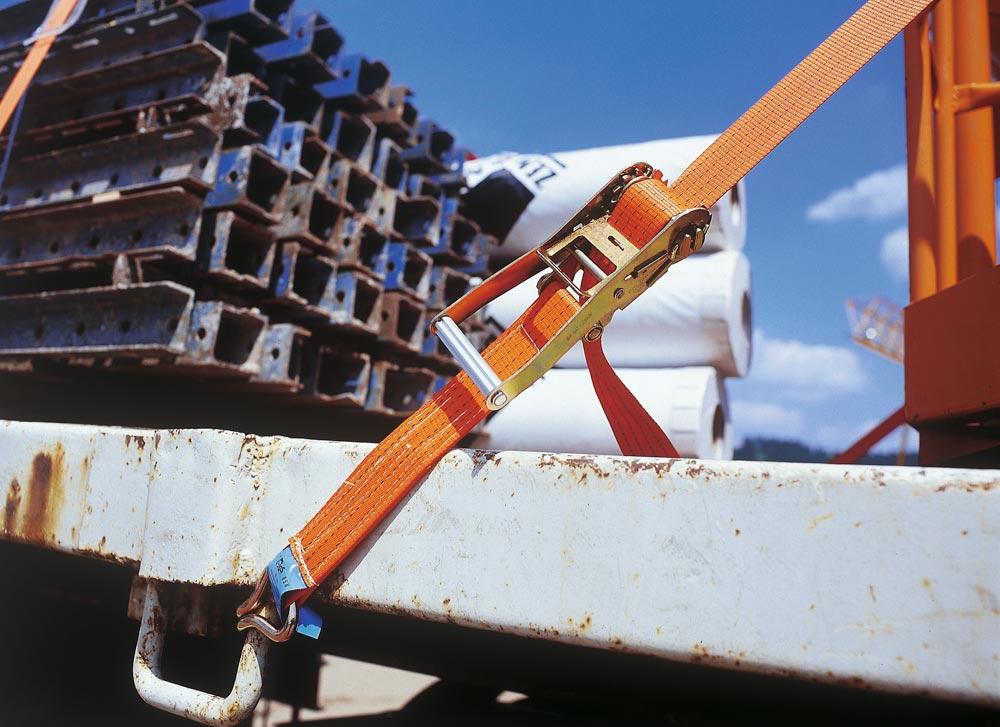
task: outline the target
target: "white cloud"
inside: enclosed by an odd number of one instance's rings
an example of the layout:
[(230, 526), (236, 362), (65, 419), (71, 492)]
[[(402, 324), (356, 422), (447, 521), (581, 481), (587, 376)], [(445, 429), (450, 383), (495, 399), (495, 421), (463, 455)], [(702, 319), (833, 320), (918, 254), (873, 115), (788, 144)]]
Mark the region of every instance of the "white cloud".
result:
[(909, 240), (908, 230), (905, 226), (893, 230), (883, 237), (880, 252), (880, 257), (883, 265), (893, 278), (905, 281), (908, 277), (908, 262)]
[(907, 179), (906, 166), (902, 164), (886, 169), (877, 171), (859, 179), (851, 186), (838, 189), (822, 200), (810, 206), (807, 211), (807, 219), (817, 221), (838, 221), (851, 218), (862, 218), (872, 220), (886, 219), (904, 213), (907, 205)]
[(839, 394), (861, 391), (868, 385), (868, 378), (855, 351), (847, 347), (805, 343), (797, 340), (786, 340), (768, 337), (762, 330), (756, 329), (753, 341), (754, 351), (749, 380), (756, 383), (773, 385), (775, 395), (789, 400), (814, 402), (823, 400)]
[(771, 437), (783, 439), (802, 440), (805, 436), (805, 419), (802, 410), (770, 402), (764, 402), (740, 400), (732, 400), (730, 404), (731, 418), (734, 428), (734, 442), (741, 443), (747, 436), (760, 437)]

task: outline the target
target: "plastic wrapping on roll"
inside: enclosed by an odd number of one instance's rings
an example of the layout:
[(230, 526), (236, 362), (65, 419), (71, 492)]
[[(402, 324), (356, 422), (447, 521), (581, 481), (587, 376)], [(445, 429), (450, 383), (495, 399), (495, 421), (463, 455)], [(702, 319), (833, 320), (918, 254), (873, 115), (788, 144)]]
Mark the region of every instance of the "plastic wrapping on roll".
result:
[[(496, 236), (502, 242), (493, 254), (499, 260), (509, 260), (534, 248), (553, 234), (619, 171), (635, 162), (647, 162), (663, 172), (668, 181), (675, 178), (715, 139), (716, 134), (546, 154), (521, 154), (507, 152), (467, 162), (464, 168), (469, 188), (463, 199), (471, 214), (487, 232)], [(712, 207), (713, 219), (702, 252), (744, 248), (746, 234), (745, 189), (742, 181)]]
[[(666, 275), (624, 310), (617, 312), (603, 333), (604, 349), (613, 366), (636, 368), (655, 368), (708, 365), (717, 368), (722, 376), (743, 377), (748, 370), (751, 351), (750, 267), (747, 258), (738, 251), (721, 251), (711, 255), (690, 257), (671, 267)], [(509, 326), (537, 296), (536, 278), (522, 284), (488, 305), (486, 312), (504, 327)], [(556, 366), (566, 368), (580, 368), (586, 365), (581, 344), (577, 344)]]
[[(590, 382), (588, 371), (580, 369), (554, 369), (488, 421), (485, 437), (477, 441), (477, 445), (499, 450), (562, 452), (585, 454), (620, 454), (620, 450)], [(732, 459), (733, 448), (728, 406), (724, 385), (711, 367), (690, 367), (678, 369), (619, 369), (618, 374), (672, 441), (681, 456), (711, 459)]]

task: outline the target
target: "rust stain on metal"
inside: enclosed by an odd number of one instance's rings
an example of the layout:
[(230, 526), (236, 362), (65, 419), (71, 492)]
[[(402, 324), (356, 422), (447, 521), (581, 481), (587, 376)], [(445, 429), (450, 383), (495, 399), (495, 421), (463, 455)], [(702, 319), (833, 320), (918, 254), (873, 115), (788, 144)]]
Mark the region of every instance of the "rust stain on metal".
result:
[(64, 452), (61, 444), (57, 443), (51, 452), (38, 452), (32, 460), (31, 472), (19, 529), (21, 535), (27, 539), (36, 541), (50, 539), (54, 537), (63, 498)]
[(934, 492), (941, 493), (951, 490), (957, 490), (970, 493), (983, 492), (987, 492), (993, 490), (998, 484), (996, 481), (983, 483), (972, 483), (961, 481), (955, 481), (951, 482), (947, 482), (935, 488)]
[(3, 530), (6, 532), (12, 532), (15, 528), (15, 520), (21, 500), (21, 487), (16, 477), (14, 477), (9, 486), (5, 504), (3, 520)]
[(817, 526), (823, 522), (831, 519), (834, 517), (834, 513), (830, 512), (819, 516), (812, 518), (806, 528), (806, 531), (811, 531), (815, 530)]

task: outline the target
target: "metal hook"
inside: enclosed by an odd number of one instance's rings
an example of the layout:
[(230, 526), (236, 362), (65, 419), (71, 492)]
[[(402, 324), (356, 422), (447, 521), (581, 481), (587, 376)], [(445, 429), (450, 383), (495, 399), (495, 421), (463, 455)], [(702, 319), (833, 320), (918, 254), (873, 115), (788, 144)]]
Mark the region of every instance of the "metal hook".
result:
[[(238, 617), (237, 629), (241, 631), (251, 629), (256, 629), (273, 642), (284, 642), (290, 639), (296, 628), (298, 613), (297, 605), (293, 602), (289, 605), (284, 623), (280, 626), (276, 626), (260, 613), (269, 606), (270, 581), (266, 570), (261, 576), (252, 594), (237, 608), (236, 613)], [(278, 604), (274, 604), (275, 609), (280, 613), (280, 608)]]

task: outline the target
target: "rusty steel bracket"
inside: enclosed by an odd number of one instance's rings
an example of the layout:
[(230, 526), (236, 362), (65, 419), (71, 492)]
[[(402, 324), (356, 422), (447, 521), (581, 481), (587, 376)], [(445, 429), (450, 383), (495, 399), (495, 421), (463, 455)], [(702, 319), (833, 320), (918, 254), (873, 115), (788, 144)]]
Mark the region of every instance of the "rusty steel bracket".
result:
[(298, 182), (306, 180), (321, 179), (326, 176), (331, 151), (328, 146), (315, 135), (311, 126), (302, 121), (296, 121), (283, 124), (280, 135), (278, 161), (291, 173), (293, 181)]
[(293, 75), (311, 83), (319, 83), (332, 80), (337, 76), (332, 67), (337, 65), (337, 56), (343, 45), (343, 39), (333, 26), (316, 11), (292, 13), (290, 30), (288, 38), (257, 47), (257, 51), (269, 68)]
[(156, 282), (123, 287), (114, 287), (14, 296), (0, 298), (0, 321), (24, 321), (30, 325), (0, 327), (0, 355), (125, 357), (132, 358), (173, 358), (184, 352), (194, 297), (192, 290), (170, 282)]
[(402, 416), (411, 413), (421, 406), (432, 393), (435, 377), (433, 372), (422, 368), (401, 366), (387, 361), (374, 361), (371, 367), (371, 373), (365, 409), (374, 412), (392, 416)]
[(226, 75), (232, 77), (246, 74), (261, 79), (265, 76), (265, 66), (263, 60), (251, 43), (237, 33), (225, 30), (219, 30), (208, 34), (205, 39), (222, 52), (226, 58)]
[(322, 253), (334, 256), (340, 252), (341, 225), (343, 221), (343, 210), (321, 189), (308, 182), (303, 182), (290, 186), (283, 216), (273, 229), (279, 240), (284, 241), (288, 240), (301, 242)]
[(368, 396), (371, 373), (371, 361), (368, 354), (355, 351), (344, 350), (340, 347), (330, 346), (314, 347), (311, 355), (303, 359), (303, 382), (302, 399), (335, 407), (356, 408), (364, 408)]
[(336, 70), (338, 79), (315, 85), (317, 90), (325, 100), (327, 107), (356, 113), (381, 110), (386, 107), (388, 100), (388, 86), (390, 75), (388, 68), (380, 61), (373, 61), (360, 54), (341, 56)]
[(218, 175), (213, 188), (205, 198), (205, 208), (210, 209), (236, 209), (259, 221), (271, 224), (279, 221), (283, 212), (289, 179), (288, 172), (264, 152), (252, 145), (222, 152), (220, 157)]
[(290, 30), (292, 0), (219, 0), (206, 4), (199, 5), (198, 9), (210, 32), (233, 31), (255, 45), (280, 40), (287, 38)]
[(433, 311), (441, 310), (451, 305), (463, 296), (471, 288), (471, 280), (469, 275), (454, 270), (445, 266), (434, 266), (431, 271), (431, 275), (428, 296), (426, 303), (428, 310)]
[(301, 121), (314, 130), (318, 128), (323, 112), (323, 99), (313, 85), (298, 82), (294, 77), (275, 71), (268, 72), (264, 80), (268, 88), (268, 95), (281, 104), (285, 111), (285, 122)]
[(284, 118), (284, 109), (276, 101), (262, 94), (263, 85), (259, 78), (249, 73), (244, 73), (224, 78), (220, 84), (221, 97), (212, 122), (225, 129), (224, 142), (227, 148), (251, 144), (257, 144), (272, 157), (278, 159)]
[(335, 303), (336, 264), (327, 258), (311, 254), (297, 242), (286, 242), (281, 244), (275, 263), (270, 289), (271, 302), (285, 306), (289, 316), (302, 321), (329, 322), (331, 310)]
[(411, 352), (420, 352), (426, 325), (425, 308), (405, 293), (393, 292), (386, 292), (382, 299), (381, 323), (379, 331), (379, 342), (393, 349)]
[(353, 214), (366, 216), (373, 220), (376, 215), (372, 211), (373, 206), (377, 204), (380, 184), (378, 179), (360, 167), (344, 159), (333, 161), (327, 176), (325, 190), (335, 201)]
[(422, 248), (433, 248), (438, 244), (441, 233), (441, 206), (437, 198), (430, 196), (417, 196), (397, 195), (394, 213), (393, 228), (397, 233), (416, 246)]
[(455, 197), (445, 197), (443, 202), (440, 233), (436, 244), (423, 250), (437, 260), (458, 265), (469, 265), (475, 262), (481, 243), (479, 225), (459, 213), (460, 200)]
[(332, 149), (334, 157), (352, 162), (361, 168), (367, 170), (371, 168), (374, 154), (374, 144), (377, 130), (370, 120), (362, 116), (353, 115), (334, 109), (325, 109), (320, 127), (320, 134)]
[(391, 139), (383, 138), (379, 142), (371, 169), (373, 174), (380, 180), (385, 187), (398, 194), (405, 194), (406, 188), (406, 166), (401, 155), (401, 147)]
[(358, 271), (345, 271), (337, 273), (334, 297), (337, 303), (331, 313), (331, 322), (340, 328), (362, 334), (377, 334), (380, 330), (383, 299), (383, 288), (376, 280)]
[(218, 301), (204, 301), (194, 303), (185, 351), (171, 368), (171, 373), (182, 373), (187, 367), (194, 366), (201, 373), (222, 376), (250, 377), (260, 373), (264, 334), (269, 319), (259, 313)]
[(88, 260), (113, 261), (116, 256), (165, 256), (183, 260), (194, 260), (198, 245), (201, 199), (179, 187), (168, 188), (115, 198), (102, 202), (82, 201), (54, 208), (26, 209), (0, 217), (0, 271), (6, 272), (57, 267), (64, 268), (72, 263)]
[(417, 173), (430, 175), (443, 174), (449, 171), (449, 167), (446, 163), (446, 156), (453, 147), (455, 142), (454, 136), (429, 119), (422, 119), (412, 130), (409, 148), (403, 150), (402, 155), (407, 164), (409, 169)]
[(332, 260), (306, 252), (298, 243), (290, 242), (282, 245), (271, 287), (271, 302), (285, 306), (285, 316), (323, 328), (335, 328), (371, 336), (378, 332), (381, 310), (382, 288), (376, 280), (358, 271), (337, 272), (336, 264)]
[(11, 166), (0, 197), (0, 211), (11, 211), (19, 208), (70, 202), (98, 196), (97, 200), (110, 199), (111, 195), (129, 193), (144, 189), (179, 185), (202, 193), (214, 183), (219, 162), (220, 137), (218, 133), (201, 122), (193, 121), (182, 125), (126, 136), (40, 155)]
[[(78, 74), (200, 40), (203, 34), (203, 23), (200, 13), (182, 3), (159, 10), (125, 19), (116, 18), (82, 32), (57, 38), (35, 77), (34, 85), (39, 88), (51, 81), (56, 81), (69, 74)], [(0, 53), (0, 88), (9, 85), (10, 78), (17, 69), (24, 54), (23, 46)]]
[(274, 233), (268, 228), (252, 223), (231, 210), (205, 212), (202, 222), (198, 260), (199, 270), (209, 278), (222, 282), (233, 288), (248, 291), (266, 291), (269, 285), (276, 249)]
[(224, 76), (224, 57), (208, 43), (200, 41), (125, 61), (119, 64), (68, 76), (39, 87), (33, 92), (20, 125), (15, 150), (17, 158), (28, 157), (68, 147), (181, 123), (219, 108), (226, 102), (228, 80)]
[(341, 232), (340, 249), (337, 259), (340, 268), (362, 270), (378, 280), (383, 280), (385, 267), (388, 257), (389, 238), (384, 232), (378, 229), (365, 218), (349, 217), (344, 220)]
[(392, 139), (402, 146), (409, 146), (412, 131), (418, 117), (418, 112), (412, 101), (412, 92), (407, 86), (391, 86), (388, 91), (386, 109), (366, 113), (367, 117), (377, 126), (381, 135)]
[(397, 291), (405, 293), (420, 301), (426, 301), (429, 293), (431, 272), (433, 261), (428, 255), (406, 242), (390, 242), (387, 247), (387, 257), (383, 265), (377, 272), (384, 276), (384, 286), (387, 291)]
[(282, 393), (291, 393), (300, 392), (303, 388), (303, 377), (305, 349), (311, 332), (295, 324), (279, 323), (269, 325), (265, 331), (260, 373), (254, 376), (252, 381), (256, 389)]
[(452, 268), (459, 272), (465, 273), (473, 277), (488, 276), (490, 272), (490, 252), (498, 246), (497, 240), (494, 236), (484, 233), (480, 233), (471, 245), (471, 260), (466, 262), (453, 264)]

